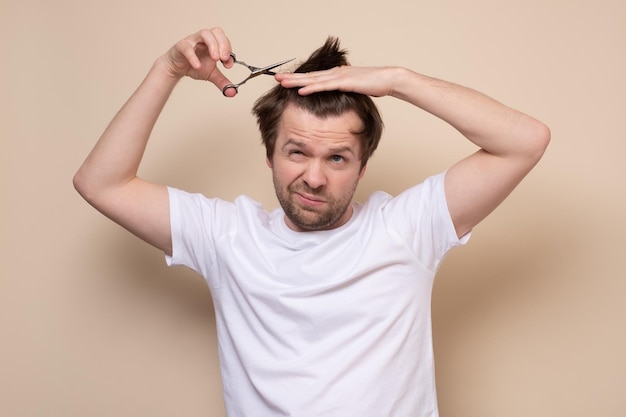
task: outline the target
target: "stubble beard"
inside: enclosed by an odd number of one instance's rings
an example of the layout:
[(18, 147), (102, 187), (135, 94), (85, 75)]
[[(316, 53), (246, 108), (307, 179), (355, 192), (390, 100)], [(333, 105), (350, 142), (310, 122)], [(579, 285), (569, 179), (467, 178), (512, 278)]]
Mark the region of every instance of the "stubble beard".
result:
[[(293, 183), (285, 187), (274, 176), (273, 181), (277, 198), (287, 217), (294, 224), (299, 228), (306, 231), (315, 231), (331, 229), (338, 226), (340, 221), (349, 208), (358, 183), (354, 183), (349, 191), (338, 198), (326, 194), (323, 189), (313, 189), (309, 187), (303, 182)], [(294, 200), (295, 193), (302, 193), (318, 197), (322, 199), (326, 202), (326, 209), (318, 209), (298, 205)]]

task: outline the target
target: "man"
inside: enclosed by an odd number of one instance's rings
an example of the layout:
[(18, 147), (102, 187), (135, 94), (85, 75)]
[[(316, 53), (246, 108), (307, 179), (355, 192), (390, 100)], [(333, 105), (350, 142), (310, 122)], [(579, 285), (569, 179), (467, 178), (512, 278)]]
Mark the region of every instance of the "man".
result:
[[(187, 265), (202, 274), (209, 284), (215, 306), (225, 402), (229, 416), (437, 416), (430, 320), (430, 298), (434, 276), (446, 252), (468, 240), (470, 231), (506, 197), (540, 159), (551, 137), (546, 125), (470, 89), (397, 67), (361, 68), (349, 66), (336, 40), (330, 39), (294, 73), (276, 74), (277, 85), (254, 105), (281, 209), (269, 213), (244, 195), (229, 203), (138, 179), (137, 170), (152, 128), (174, 87), (183, 76), (213, 82), (220, 90), (230, 82), (216, 66), (219, 61), (228, 69), (233, 65), (230, 42), (222, 30), (216, 27), (187, 36), (156, 61), (144, 81), (112, 121), (74, 178), (76, 189), (102, 213), (165, 253), (169, 264)], [(383, 125), (370, 97), (390, 95), (447, 121), (480, 150), (394, 198), (379, 191), (362, 204), (352, 202), (353, 194), (379, 141)], [(230, 87), (224, 94), (232, 98), (237, 92)]]

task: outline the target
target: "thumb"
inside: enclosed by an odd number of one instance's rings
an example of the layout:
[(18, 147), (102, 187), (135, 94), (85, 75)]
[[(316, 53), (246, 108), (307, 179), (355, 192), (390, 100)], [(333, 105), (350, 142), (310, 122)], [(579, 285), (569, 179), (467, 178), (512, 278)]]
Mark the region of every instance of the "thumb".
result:
[(212, 83), (221, 91), (222, 91), (225, 96), (230, 97), (234, 97), (237, 93), (236, 88), (228, 88), (224, 91), (225, 87), (233, 83), (216, 67), (209, 76), (207, 80)]

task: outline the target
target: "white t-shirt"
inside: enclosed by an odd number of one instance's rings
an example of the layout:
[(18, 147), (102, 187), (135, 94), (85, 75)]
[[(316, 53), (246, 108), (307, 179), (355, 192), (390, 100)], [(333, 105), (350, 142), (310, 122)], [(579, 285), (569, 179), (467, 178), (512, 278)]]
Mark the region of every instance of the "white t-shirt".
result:
[(287, 228), (281, 208), (268, 213), (257, 203), (243, 196), (231, 203), (169, 188), (173, 249), (173, 254), (167, 264), (188, 266), (203, 275), (210, 286), (215, 307), (225, 404), (229, 417), (321, 416), (346, 417), (434, 417), (438, 415), (435, 386), (431, 328), (431, 293), (434, 276), (445, 254), (454, 246), (465, 243), (469, 237), (457, 238), (445, 201), (442, 172), (394, 198), (382, 192), (374, 193), (365, 204), (355, 203), (353, 216), (345, 225), (330, 231), (297, 232)]

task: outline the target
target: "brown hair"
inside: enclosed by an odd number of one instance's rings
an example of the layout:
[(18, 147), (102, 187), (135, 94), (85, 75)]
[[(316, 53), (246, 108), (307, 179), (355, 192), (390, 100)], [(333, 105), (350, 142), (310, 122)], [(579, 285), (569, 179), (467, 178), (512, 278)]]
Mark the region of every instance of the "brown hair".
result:
[[(371, 97), (358, 93), (335, 91), (324, 91), (305, 96), (300, 95), (297, 88), (285, 88), (278, 84), (258, 99), (253, 106), (252, 113), (256, 116), (263, 144), (265, 145), (268, 159), (272, 159), (279, 126), (282, 114), (289, 104), (293, 104), (320, 118), (331, 116), (338, 116), (350, 111), (354, 111), (362, 122), (363, 127), (361, 131), (355, 132), (361, 139), (362, 151), (360, 156), (362, 168), (377, 148), (383, 129), (383, 123), (378, 110)], [(349, 65), (346, 56), (348, 51), (340, 49), (339, 40), (333, 37), (329, 37), (322, 47), (318, 49), (293, 72), (302, 73), (331, 69), (338, 66)]]

